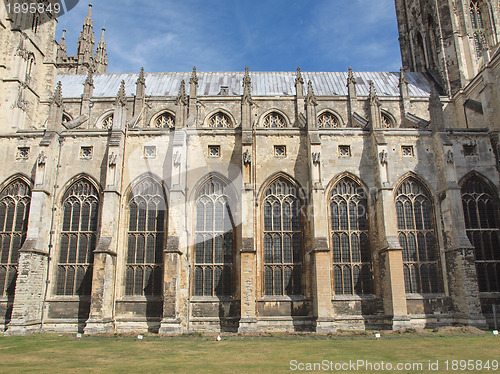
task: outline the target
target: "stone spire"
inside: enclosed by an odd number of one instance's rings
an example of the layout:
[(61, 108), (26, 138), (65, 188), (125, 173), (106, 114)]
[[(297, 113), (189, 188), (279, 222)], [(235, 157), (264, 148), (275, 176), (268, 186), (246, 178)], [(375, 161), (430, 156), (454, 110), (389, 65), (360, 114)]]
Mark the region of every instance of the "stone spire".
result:
[(297, 67), (297, 72), (295, 82), (296, 91), (296, 95), (298, 99), (303, 98), (304, 94), (303, 95), (303, 90), (304, 80), (303, 80), (300, 67)]
[(61, 35), (61, 40), (58, 47), (57, 52), (57, 61), (59, 62), (63, 60), (67, 55), (67, 47), (65, 39), (66, 35), (66, 30), (63, 30), (62, 37)]
[(370, 105), (380, 105), (380, 101), (376, 92), (376, 90), (373, 81), (370, 81), (370, 88), (369, 95)]
[(245, 74), (243, 80), (243, 96), (242, 100), (243, 104), (253, 104), (252, 100), (251, 85), (251, 79), (249, 74), (248, 65), (245, 69)]
[(144, 68), (142, 67), (138, 78), (136, 82), (136, 98), (143, 98), (145, 94), (146, 84), (146, 82), (144, 74)]
[(196, 120), (196, 116), (197, 110), (196, 106), (197, 98), (197, 92), (199, 80), (197, 76), (197, 71), (195, 65), (193, 68), (191, 77), (189, 82), (190, 84), (189, 99), (189, 103), (188, 112), (190, 119), (190, 125), (194, 125), (194, 123)]
[(349, 87), (351, 85), (356, 85), (356, 78), (355, 78), (351, 67), (349, 67), (348, 70), (347, 87)]
[(196, 66), (193, 67), (193, 68), (191, 77), (189, 82), (191, 86), (192, 85), (195, 85), (197, 88), (198, 84), (198, 80)]
[(92, 70), (89, 70), (85, 81), (84, 84), (84, 91), (83, 96), (84, 98), (88, 98), (92, 97), (94, 86), (93, 75)]
[(317, 105), (317, 101), (313, 88), (312, 83), (309, 79), (308, 84), (306, 100), (307, 105)]
[(183, 79), (180, 84), (179, 93), (176, 100), (176, 104), (178, 105), (183, 104), (181, 105), (186, 105), (188, 104), (188, 100), (185, 87), (185, 82)]
[(94, 72), (97, 74), (104, 74), (107, 72), (108, 62), (105, 39), (105, 30), (103, 27), (100, 41), (98, 44), (96, 52), (94, 58)]
[(60, 107), (63, 103), (62, 90), (62, 85), (61, 81), (58, 81), (54, 95), (52, 99), (52, 103)]
[(125, 82), (124, 80), (123, 80), (122, 79), (121, 84), (116, 98), (115, 105), (120, 106), (125, 106), (126, 102)]
[(92, 63), (94, 47), (95, 43), (95, 37), (93, 29), (93, 22), (91, 12), (92, 5), (90, 3), (87, 17), (84, 21), (83, 28), (78, 41), (77, 55), (78, 61), (78, 73), (84, 73), (88, 70)]

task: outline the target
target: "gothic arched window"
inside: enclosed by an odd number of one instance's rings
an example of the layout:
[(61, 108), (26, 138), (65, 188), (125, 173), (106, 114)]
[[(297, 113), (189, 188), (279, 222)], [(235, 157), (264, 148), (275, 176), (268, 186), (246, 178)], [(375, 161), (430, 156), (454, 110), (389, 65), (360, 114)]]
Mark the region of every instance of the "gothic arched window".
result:
[(392, 118), (386, 113), (382, 112), (381, 115), (382, 128), (394, 128), (394, 122)]
[(154, 123), (156, 128), (175, 128), (175, 119), (173, 115), (168, 112), (163, 112), (165, 113), (162, 113), (156, 117)]
[(18, 257), (19, 251), (25, 241), (27, 229), (31, 195), (31, 191), (29, 185), (21, 179), (17, 178), (4, 188), (0, 194), (0, 244), (1, 248), (0, 263), (0, 296), (14, 296), (15, 285), (17, 274)]
[(280, 114), (276, 112), (272, 112), (265, 116), (264, 120), (263, 121), (263, 127), (268, 128), (285, 128), (286, 126), (286, 121), (284, 117)]
[(218, 178), (212, 177), (201, 186), (196, 199), (195, 267), (194, 296), (231, 296), (233, 289), (233, 257), (234, 225), (230, 207), (230, 200), (226, 192), (226, 184)]
[(101, 125), (102, 129), (105, 129), (110, 130), (112, 127), (113, 125), (114, 115), (113, 113), (108, 115), (102, 120)]
[(496, 193), (485, 183), (477, 177), (470, 177), (461, 186), (466, 229), (467, 235), (475, 249), (475, 261), (480, 292), (500, 292), (500, 246), (498, 212), (498, 199)]
[(333, 270), (334, 290), (336, 295), (372, 294), (372, 272), (370, 246), (368, 236), (367, 213), (367, 203), (364, 191), (360, 185), (349, 177), (344, 177), (333, 187), (330, 197), (330, 233), (333, 258)]
[(226, 128), (233, 127), (232, 122), (228, 115), (225, 115), (227, 114), (221, 112), (217, 112), (217, 113), (211, 116), (209, 122), (209, 127), (216, 128)]
[(323, 112), (318, 118), (318, 128), (336, 128), (340, 127), (340, 123), (337, 117), (332, 113), (327, 111), (328, 112)]
[(488, 49), (488, 44), (486, 36), (485, 23), (482, 4), (479, 0), (472, 0), (470, 3), (470, 14), (474, 40), (477, 57), (480, 58), (483, 51)]
[(145, 178), (132, 189), (128, 202), (129, 222), (128, 226), (125, 294), (131, 296), (139, 296), (162, 295), (163, 252), (164, 248), (167, 213), (165, 197), (161, 184), (151, 178)]
[(301, 281), (302, 267), (302, 236), (300, 224), (300, 203), (297, 188), (284, 178), (277, 178), (264, 192), (263, 210), (264, 218), (264, 294), (277, 296), (284, 295), (297, 295), (302, 293)]
[(429, 194), (421, 183), (415, 177), (407, 177), (397, 189), (396, 201), (399, 241), (403, 249), (403, 261), (406, 293), (436, 293), (442, 291), (441, 280), (439, 273), (438, 247), (436, 241), (436, 234), (433, 216), (433, 204)]
[(56, 294), (69, 296), (74, 295), (91, 295), (93, 256), (96, 245), (98, 227), (99, 197), (97, 189), (86, 178), (81, 178), (71, 185), (64, 195), (62, 204), (63, 210), (63, 218), (60, 242), (59, 260), (57, 266), (57, 273)]

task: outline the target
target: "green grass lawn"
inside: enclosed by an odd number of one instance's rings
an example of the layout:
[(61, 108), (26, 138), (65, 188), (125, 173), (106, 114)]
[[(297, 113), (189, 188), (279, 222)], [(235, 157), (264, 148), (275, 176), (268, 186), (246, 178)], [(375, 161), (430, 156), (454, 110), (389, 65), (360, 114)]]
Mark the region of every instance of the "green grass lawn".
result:
[[(311, 334), (301, 335), (286, 335), (276, 334), (259, 337), (231, 335), (222, 335), (222, 341), (218, 342), (211, 336), (192, 336), (162, 337), (155, 335), (145, 335), (142, 341), (133, 336), (112, 336), (94, 337), (83, 336), (80, 340), (74, 335), (43, 334), (20, 337), (0, 336), (0, 373), (36, 372), (49, 373), (110, 372), (221, 373), (275, 373), (308, 372), (298, 364), (330, 362), (346, 364), (350, 361), (367, 361), (373, 365), (405, 363), (421, 363), (424, 370), (403, 370), (402, 373), (458, 373), (500, 372), (500, 370), (478, 370), (476, 366), (470, 371), (452, 370), (452, 360), (482, 360), (484, 364), (488, 360), (500, 360), (500, 337), (495, 337), (490, 333), (413, 333), (382, 335), (381, 340), (375, 340), (371, 332), (364, 335), (340, 335), (324, 336)], [(372, 370), (366, 370), (361, 367), (357, 371), (333, 370), (328, 372), (370, 373), (375, 372), (397, 372), (396, 370), (376, 371), (374, 365)], [(438, 371), (429, 370), (429, 361), (434, 364), (438, 361)], [(446, 359), (449, 366), (446, 372)]]

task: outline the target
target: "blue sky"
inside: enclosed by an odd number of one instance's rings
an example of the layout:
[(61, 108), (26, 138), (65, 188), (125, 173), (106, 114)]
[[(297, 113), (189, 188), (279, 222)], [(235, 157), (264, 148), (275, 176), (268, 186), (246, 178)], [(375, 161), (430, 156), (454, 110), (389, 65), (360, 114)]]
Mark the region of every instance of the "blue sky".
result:
[[(242, 71), (247, 64), (251, 71), (293, 71), (299, 66), (305, 71), (346, 71), (349, 65), (356, 71), (398, 71), (401, 65), (394, 0), (220, 0), (94, 0), (92, 11), (97, 44), (102, 26), (106, 28), (106, 39), (110, 73), (139, 71), (142, 66), (147, 72), (188, 71), (195, 65), (199, 71)], [(57, 31), (58, 42), (63, 29), (67, 29), (68, 54), (75, 54), (77, 42), (88, 7), (88, 1), (81, 0), (77, 7), (60, 18)]]

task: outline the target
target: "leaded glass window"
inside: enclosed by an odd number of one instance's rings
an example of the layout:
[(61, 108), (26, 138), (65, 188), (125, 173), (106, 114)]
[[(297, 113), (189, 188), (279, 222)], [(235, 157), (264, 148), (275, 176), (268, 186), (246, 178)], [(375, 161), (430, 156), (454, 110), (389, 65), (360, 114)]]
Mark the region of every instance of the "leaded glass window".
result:
[(372, 273), (371, 256), (368, 235), (367, 212), (367, 203), (364, 191), (358, 183), (351, 178), (345, 176), (333, 187), (330, 198), (330, 235), (333, 258), (333, 272), (334, 290), (336, 295), (359, 295), (372, 293)]
[(263, 127), (268, 128), (285, 128), (286, 126), (286, 122), (284, 118), (281, 114), (274, 112), (272, 112), (265, 117), (263, 123)]
[(388, 114), (384, 113), (381, 114), (382, 128), (393, 128), (394, 126), (393, 120), (391, 118)]
[(439, 273), (439, 261), (435, 227), (433, 216), (433, 205), (430, 195), (419, 181), (413, 177), (409, 177), (397, 188), (396, 202), (399, 242), (403, 249), (403, 261), (406, 293), (435, 293), (442, 292), (442, 282)]
[(63, 197), (63, 219), (60, 237), (60, 247), (57, 271), (56, 294), (68, 296), (77, 295), (91, 295), (93, 256), (97, 239), (99, 208), (99, 197), (97, 189), (86, 178), (81, 178), (70, 186)]
[(483, 11), (481, 2), (476, 0), (470, 1), (470, 13), (474, 42), (477, 56), (479, 59), (482, 55), (483, 50), (488, 50), (488, 45), (486, 37), (485, 25), (483, 15)]
[(232, 123), (228, 115), (225, 114), (221, 112), (218, 112), (211, 117), (209, 121), (209, 127), (216, 128), (227, 128), (232, 127)]
[(175, 128), (175, 120), (173, 115), (167, 112), (165, 112), (156, 117), (156, 118), (154, 122), (156, 128)]
[(332, 113), (330, 112), (323, 112), (318, 118), (318, 127), (321, 128), (336, 128), (340, 127), (338, 118)]
[(0, 243), (1, 247), (0, 264), (0, 296), (4, 297), (6, 296), (11, 297), (14, 295), (17, 272), (18, 259), (19, 251), (25, 241), (28, 223), (28, 218), (30, 205), (31, 191), (29, 185), (21, 179), (17, 178), (4, 188), (0, 194)]
[(283, 178), (279, 178), (266, 188), (264, 195), (263, 207), (264, 223), (264, 291), (265, 295), (279, 296), (284, 295), (298, 295), (302, 293), (301, 281), (302, 275), (302, 236), (300, 224), (300, 203), (297, 189), (289, 182)]
[(462, 184), (462, 198), (467, 236), (475, 248), (475, 261), (480, 292), (500, 292), (500, 247), (498, 219), (498, 201), (496, 193), (486, 185), (483, 181), (476, 177), (471, 177)]
[(101, 125), (103, 129), (105, 129), (110, 130), (111, 129), (113, 125), (114, 116), (115, 115), (111, 114), (107, 116), (103, 119), (103, 120)]
[(233, 289), (233, 257), (234, 225), (230, 207), (230, 200), (226, 190), (226, 184), (218, 178), (212, 177), (203, 184), (198, 193), (196, 202), (195, 261), (195, 273), (194, 292), (195, 296), (231, 296)]
[(162, 295), (163, 252), (164, 248), (167, 213), (166, 204), (162, 185), (151, 178), (147, 178), (134, 186), (129, 197), (128, 208), (129, 218), (127, 240), (127, 249), (125, 294), (129, 296), (141, 296)]

